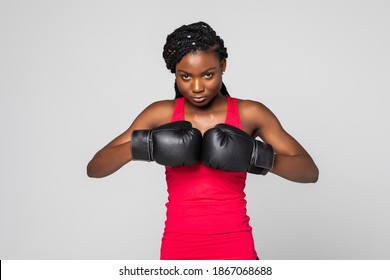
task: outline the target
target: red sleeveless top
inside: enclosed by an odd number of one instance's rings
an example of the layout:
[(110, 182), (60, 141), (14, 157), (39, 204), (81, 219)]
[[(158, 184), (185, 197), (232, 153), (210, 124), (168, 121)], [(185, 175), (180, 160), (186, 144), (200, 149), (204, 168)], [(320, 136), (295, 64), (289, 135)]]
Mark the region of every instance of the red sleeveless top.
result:
[[(254, 246), (252, 231), (246, 211), (246, 203), (244, 190), (246, 178), (246, 172), (227, 172), (210, 168), (200, 163), (194, 166), (186, 167), (166, 168), (166, 176), (168, 195), (166, 219), (161, 248), (161, 259), (256, 259), (257, 255)], [(228, 105), (225, 123), (240, 128), (241, 124), (236, 99), (227, 97)], [(184, 98), (177, 98), (175, 107), (171, 121), (184, 120)]]

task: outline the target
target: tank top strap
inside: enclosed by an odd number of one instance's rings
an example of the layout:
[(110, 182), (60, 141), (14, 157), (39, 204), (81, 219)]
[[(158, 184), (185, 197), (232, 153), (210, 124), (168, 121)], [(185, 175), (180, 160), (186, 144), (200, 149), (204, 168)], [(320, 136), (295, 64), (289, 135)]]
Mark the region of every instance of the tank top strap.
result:
[(236, 97), (234, 98), (227, 96), (228, 106), (226, 118), (225, 123), (236, 127), (240, 129), (242, 129), (242, 126), (240, 118), (238, 106)]
[(171, 120), (171, 122), (185, 120), (184, 111), (184, 104), (185, 102), (184, 97), (180, 97), (182, 98), (177, 98), (175, 101), (175, 105)]

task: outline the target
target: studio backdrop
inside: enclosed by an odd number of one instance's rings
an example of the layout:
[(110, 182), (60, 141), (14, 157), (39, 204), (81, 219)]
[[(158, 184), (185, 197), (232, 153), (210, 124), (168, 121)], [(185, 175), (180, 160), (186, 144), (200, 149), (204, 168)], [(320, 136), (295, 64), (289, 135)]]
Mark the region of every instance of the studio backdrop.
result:
[(21, 1), (1, 0), (0, 5), (0, 241), (0, 259), (158, 259), (165, 217), (166, 189), (164, 168), (154, 163), (132, 162), (110, 176), (102, 179), (91, 179), (86, 176), (86, 165), (97, 151), (129, 127), (134, 118), (153, 101), (174, 98), (174, 76), (165, 68), (162, 51), (166, 36), (179, 26), (202, 20), (210, 24), (224, 40), (229, 54), (224, 81), (231, 95), (237, 98), (259, 100), (273, 111), (285, 129), (307, 149), (320, 169), (319, 181), (315, 184), (297, 184), (274, 175), (260, 176), (249, 174), (246, 188), (248, 213), (254, 234), (256, 248), (261, 259), (390, 259), (390, 198), (389, 146), (390, 40), (390, 3), (386, 1), (304, 1), (228, 1), (224, 0), (187, 2), (179, 1), (73, 1)]

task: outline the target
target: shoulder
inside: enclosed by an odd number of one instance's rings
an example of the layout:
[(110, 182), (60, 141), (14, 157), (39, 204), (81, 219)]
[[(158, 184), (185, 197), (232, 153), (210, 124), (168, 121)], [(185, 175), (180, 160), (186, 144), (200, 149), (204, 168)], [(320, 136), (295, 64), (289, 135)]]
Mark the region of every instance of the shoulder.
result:
[(175, 100), (160, 100), (152, 103), (145, 108), (138, 116), (135, 121), (137, 123), (142, 126), (146, 128), (151, 128), (159, 126), (164, 124), (170, 122), (175, 106)]
[(268, 109), (265, 105), (260, 102), (252, 100), (248, 100), (240, 99), (236, 98), (238, 107), (239, 107), (240, 113), (240, 115), (242, 110), (242, 113), (259, 113), (267, 111)]
[(147, 106), (145, 110), (153, 110), (151, 111), (160, 110), (169, 111), (170, 109), (173, 113), (173, 110), (175, 106), (175, 100), (160, 100), (152, 103), (148, 106)]
[(239, 111), (240, 117), (244, 130), (249, 131), (252, 135), (258, 134), (259, 130), (263, 129), (270, 125), (279, 125), (279, 122), (276, 117), (273, 113), (267, 106), (260, 102), (252, 100), (237, 99), (237, 103)]

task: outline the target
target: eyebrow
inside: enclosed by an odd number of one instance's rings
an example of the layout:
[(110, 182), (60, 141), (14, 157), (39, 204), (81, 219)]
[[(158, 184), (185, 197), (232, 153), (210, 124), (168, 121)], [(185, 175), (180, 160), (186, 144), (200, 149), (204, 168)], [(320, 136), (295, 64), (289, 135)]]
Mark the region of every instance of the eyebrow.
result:
[[(211, 70), (215, 70), (217, 67), (211, 67), (207, 69), (206, 70), (201, 72), (201, 73), (205, 73)], [(181, 72), (187, 74), (192, 74), (190, 72), (178, 69), (176, 70), (179, 72)]]

